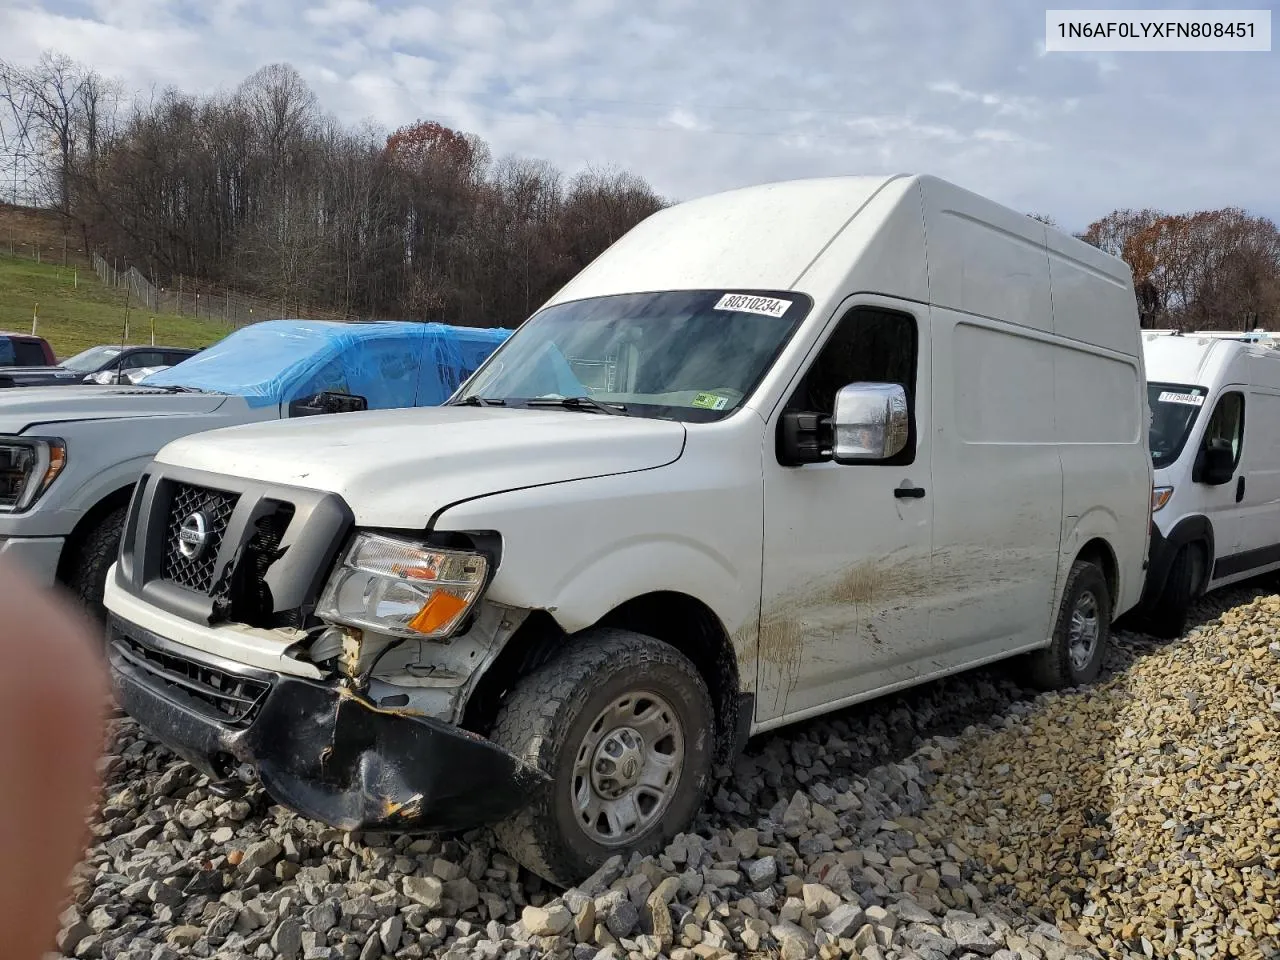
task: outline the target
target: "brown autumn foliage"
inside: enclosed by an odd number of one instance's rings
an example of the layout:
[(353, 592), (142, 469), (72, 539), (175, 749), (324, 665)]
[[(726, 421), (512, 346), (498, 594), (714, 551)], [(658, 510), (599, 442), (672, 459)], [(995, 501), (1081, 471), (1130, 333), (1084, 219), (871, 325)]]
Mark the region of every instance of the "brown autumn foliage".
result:
[(1280, 320), (1280, 232), (1270, 219), (1251, 215), (1238, 207), (1184, 214), (1169, 214), (1154, 210), (1117, 210), (1090, 225), (1082, 239), (1125, 259), (1132, 269), (1143, 326), (1188, 329), (1241, 330), (1275, 326)]

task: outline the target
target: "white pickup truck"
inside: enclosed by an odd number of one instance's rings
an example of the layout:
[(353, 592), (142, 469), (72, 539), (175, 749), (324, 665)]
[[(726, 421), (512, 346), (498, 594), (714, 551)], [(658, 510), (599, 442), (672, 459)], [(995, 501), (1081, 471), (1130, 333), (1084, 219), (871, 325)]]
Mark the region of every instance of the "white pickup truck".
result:
[(445, 399), (511, 331), (403, 322), (351, 323), (275, 320), (244, 327), (201, 353), (151, 376), (140, 386), (38, 386), (0, 391), (0, 554), (22, 564), (39, 582), (64, 586), (99, 614), (106, 572), (116, 554), (126, 506), (138, 476), (160, 448), (178, 437), (219, 427), (341, 410), (436, 404)]
[(930, 176), (840, 177), (773, 184), (697, 199), (657, 213), (625, 235), (524, 323), (444, 406), (232, 428), (169, 443), (147, 469), (130, 506), (120, 556), (107, 585), (110, 665), (121, 706), (226, 788), (255, 776), (277, 802), (339, 827), (453, 829), (490, 821), (518, 861), (553, 882), (573, 883), (615, 853), (656, 851), (689, 825), (704, 798), (715, 758), (728, 759), (748, 735), (1000, 658), (1022, 655), (1035, 681), (1060, 688), (1097, 677), (1114, 617), (1134, 606), (1142, 590), (1152, 491), (1142, 353), (1130, 272), (1124, 263), (1040, 223)]

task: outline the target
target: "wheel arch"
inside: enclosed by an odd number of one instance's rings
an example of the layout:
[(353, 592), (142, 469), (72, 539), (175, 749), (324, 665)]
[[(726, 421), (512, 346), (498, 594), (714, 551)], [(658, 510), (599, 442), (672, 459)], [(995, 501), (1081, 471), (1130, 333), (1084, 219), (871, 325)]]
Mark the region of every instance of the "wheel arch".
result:
[(1081, 561), (1092, 561), (1102, 569), (1110, 596), (1111, 603), (1114, 610), (1120, 586), (1119, 581), (1119, 564), (1114, 550), (1109, 541), (1102, 537), (1095, 537), (1085, 543), (1078, 552), (1072, 566)]
[(746, 739), (745, 733), (753, 713), (749, 694), (744, 694), (733, 644), (721, 620), (706, 603), (688, 594), (675, 591), (655, 591), (631, 598), (617, 605), (588, 627), (570, 634), (545, 610), (532, 610), (472, 689), (463, 716), (463, 727), (484, 734), (510, 688), (522, 676), (550, 660), (569, 638), (596, 628), (624, 629), (649, 636), (672, 646), (691, 661), (707, 685), (717, 716), (717, 763), (727, 762)]
[(1143, 595), (1142, 609), (1149, 611), (1164, 591), (1174, 559), (1182, 548), (1191, 545), (1198, 545), (1204, 552), (1203, 563), (1198, 582), (1193, 585), (1193, 596), (1203, 595), (1212, 579), (1216, 548), (1213, 526), (1208, 517), (1197, 514), (1184, 517), (1175, 524), (1167, 536), (1153, 524), (1147, 574)]
[(75, 559), (88, 534), (96, 528), (106, 516), (117, 509), (127, 507), (130, 501), (136, 483), (128, 483), (110, 492), (102, 497), (81, 516), (66, 539), (59, 558), (57, 573), (57, 581), (66, 586)]

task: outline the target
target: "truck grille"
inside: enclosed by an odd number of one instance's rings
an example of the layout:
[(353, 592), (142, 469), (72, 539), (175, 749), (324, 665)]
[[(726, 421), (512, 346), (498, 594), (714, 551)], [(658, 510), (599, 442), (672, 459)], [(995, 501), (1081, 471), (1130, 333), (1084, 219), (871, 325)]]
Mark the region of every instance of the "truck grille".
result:
[(221, 670), (172, 653), (163, 652), (144, 645), (120, 633), (116, 633), (113, 644), (116, 654), (148, 678), (151, 685), (170, 699), (182, 701), (210, 719), (229, 724), (248, 724), (271, 687), (268, 683)]
[[(236, 494), (185, 484), (177, 484), (175, 488), (168, 515), (162, 570), (162, 577), (187, 588), (208, 595), (213, 585), (217, 556), (232, 513), (239, 498)], [(182, 531), (183, 525), (196, 514), (202, 516), (204, 527), (203, 545), (190, 556), (183, 552)]]

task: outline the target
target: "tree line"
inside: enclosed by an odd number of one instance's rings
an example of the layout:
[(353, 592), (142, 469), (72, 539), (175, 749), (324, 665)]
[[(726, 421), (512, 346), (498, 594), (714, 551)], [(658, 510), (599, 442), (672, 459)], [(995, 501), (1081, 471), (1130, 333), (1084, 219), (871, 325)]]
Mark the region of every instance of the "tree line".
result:
[[(426, 119), (387, 134), (342, 124), (326, 114), (298, 72), (284, 63), (261, 68), (228, 94), (194, 96), (171, 88), (148, 98), (125, 96), (119, 83), (57, 53), (47, 53), (31, 68), (0, 61), (0, 198), (54, 207), (83, 233), (85, 245), (136, 267), (161, 286), (180, 276), (353, 316), (402, 317), (504, 326), (519, 322), (620, 235), (666, 203), (638, 175), (616, 171), (590, 171), (568, 178), (544, 160), (510, 156), (494, 159), (484, 140)], [(1130, 263), (1143, 326), (1244, 330), (1280, 323), (1280, 233), (1272, 221), (1236, 208), (1178, 214), (1149, 209), (1112, 211), (1076, 236)]]
[(31, 69), (0, 62), (0, 98), (13, 144), (16, 130), (43, 147), (38, 173), (21, 184), (42, 205), (60, 210), (83, 232), (86, 246), (135, 266), (160, 286), (184, 276), (269, 298), (334, 310), (353, 317), (405, 317), (482, 325), (515, 325), (633, 225), (665, 204), (644, 180), (625, 171), (586, 171), (568, 179), (546, 161), (515, 156), (494, 159), (483, 140), (430, 121), (418, 121), (388, 135), (339, 123), (327, 115), (297, 71), (282, 63), (261, 68), (228, 94), (199, 97), (169, 89), (147, 100), (125, 98), (90, 68), (48, 53)]

